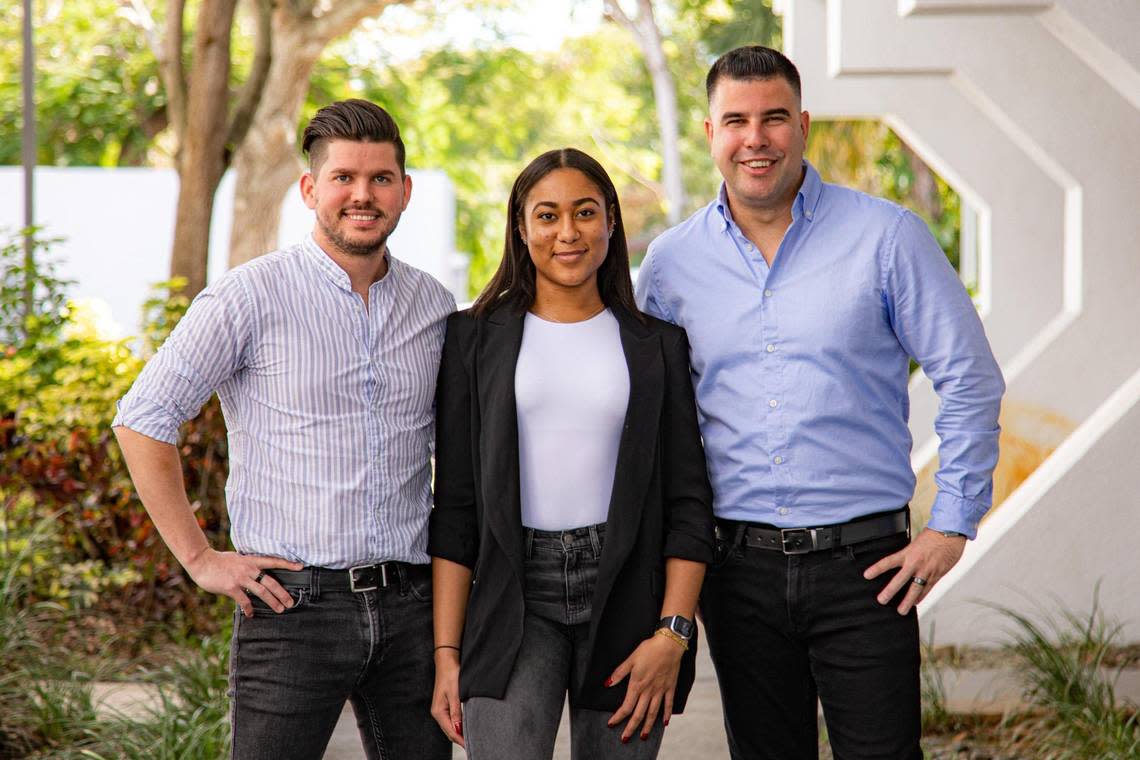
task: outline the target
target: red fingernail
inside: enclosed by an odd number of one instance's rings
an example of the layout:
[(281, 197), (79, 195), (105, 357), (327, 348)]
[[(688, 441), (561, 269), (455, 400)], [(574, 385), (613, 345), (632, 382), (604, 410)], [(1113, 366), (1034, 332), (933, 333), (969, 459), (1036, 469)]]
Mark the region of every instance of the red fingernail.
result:
[(461, 722), (457, 722), (453, 724), (455, 730), (457, 734), (461, 737), (463, 736), (462, 726)]
[(604, 687), (609, 687), (611, 686), (613, 682), (612, 678), (608, 677), (605, 681), (604, 683)]
[(642, 733), (640, 737), (642, 741), (644, 741), (648, 739), (650, 734), (646, 733)]
[(630, 736), (623, 736), (621, 739), (622, 743), (625, 744), (629, 742), (631, 738)]
[(669, 724), (669, 718), (665, 718), (663, 722), (663, 725), (667, 727)]

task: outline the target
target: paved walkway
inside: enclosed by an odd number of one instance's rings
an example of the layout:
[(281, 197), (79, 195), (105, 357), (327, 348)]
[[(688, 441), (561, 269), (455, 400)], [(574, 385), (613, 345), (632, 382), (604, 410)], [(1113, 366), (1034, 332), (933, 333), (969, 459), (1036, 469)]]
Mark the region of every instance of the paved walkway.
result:
[[(729, 758), (722, 720), (720, 700), (712, 664), (702, 637), (698, 651), (697, 676), (684, 713), (673, 718), (665, 734), (658, 760), (725, 760)], [(346, 707), (325, 755), (325, 760), (363, 760), (364, 756), (351, 707)], [(570, 760), (568, 713), (564, 710), (563, 719), (556, 745), (554, 760)], [(465, 753), (455, 745), (453, 749), (453, 760), (463, 760)]]
[[(665, 735), (659, 760), (728, 760), (721, 708), (714, 672), (706, 647), (702, 645), (698, 653), (697, 676), (685, 713), (673, 718)], [(993, 714), (998, 715), (1021, 706), (1020, 689), (1013, 671), (994, 669), (961, 671), (943, 670), (943, 684), (947, 708), (952, 712)], [(137, 683), (106, 683), (95, 685), (94, 700), (101, 710), (115, 709), (130, 711), (153, 703), (153, 689)], [(364, 756), (351, 708), (346, 706), (325, 755), (325, 760), (363, 760)], [(1140, 704), (1140, 669), (1124, 670), (1116, 684), (1118, 698)], [(554, 756), (555, 760), (569, 760), (568, 726), (565, 713)], [(452, 760), (463, 760), (465, 754), (456, 746)]]

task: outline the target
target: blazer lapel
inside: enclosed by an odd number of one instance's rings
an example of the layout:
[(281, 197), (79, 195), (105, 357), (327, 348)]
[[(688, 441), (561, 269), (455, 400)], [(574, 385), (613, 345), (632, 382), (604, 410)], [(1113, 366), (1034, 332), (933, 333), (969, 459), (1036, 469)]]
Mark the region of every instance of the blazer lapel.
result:
[[(606, 526), (606, 535), (599, 573), (596, 602), (604, 602), (611, 586), (636, 541), (642, 513), (656, 455), (659, 424), (664, 394), (664, 366), (659, 337), (620, 306), (612, 309), (619, 322), (621, 341), (629, 372), (630, 390), (627, 412), (618, 451), (614, 483)], [(595, 610), (600, 613), (602, 606), (595, 606)]]
[(482, 482), (484, 518), (521, 579), (523, 534), (521, 511), (517, 412), (515, 396), (515, 373), (523, 332), (523, 317), (501, 309), (488, 316), (480, 339), (476, 371), (479, 405), (483, 422), (480, 434), (479, 453), (484, 475)]

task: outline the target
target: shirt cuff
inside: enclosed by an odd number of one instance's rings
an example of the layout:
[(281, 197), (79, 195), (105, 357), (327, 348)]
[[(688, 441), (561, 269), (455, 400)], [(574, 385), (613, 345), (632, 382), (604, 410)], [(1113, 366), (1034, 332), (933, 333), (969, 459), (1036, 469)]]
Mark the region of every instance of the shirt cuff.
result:
[(136, 398), (125, 409), (123, 401), (118, 402), (116, 406), (117, 412), (111, 424), (112, 428), (121, 426), (155, 440), (177, 446), (178, 442), (178, 431), (182, 421), (168, 413), (155, 403)]
[(932, 511), (932, 516), (926, 527), (933, 530), (959, 532), (972, 539), (976, 537), (979, 522), (989, 509), (989, 505), (940, 491), (936, 495)]

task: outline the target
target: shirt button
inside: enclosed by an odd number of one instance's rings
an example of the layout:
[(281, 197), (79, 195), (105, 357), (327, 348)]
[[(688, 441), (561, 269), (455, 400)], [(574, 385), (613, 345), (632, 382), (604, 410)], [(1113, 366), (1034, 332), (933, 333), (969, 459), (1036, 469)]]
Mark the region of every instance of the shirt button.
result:
[(766, 347), (766, 351), (770, 353), (775, 351), (775, 345), (773, 344), (768, 344)]
[(768, 404), (770, 408), (776, 408), (778, 405), (778, 401), (774, 399), (770, 399), (772, 400), (769, 400)]
[(783, 463), (784, 459), (780, 456), (776, 456), (773, 458), (773, 462), (778, 465)]
[(751, 251), (755, 248), (754, 247), (751, 243), (746, 243), (745, 246), (744, 246), (746, 250)]
[(789, 509), (785, 507), (781, 507), (778, 511), (780, 515), (787, 515), (790, 511)]
[(762, 294), (766, 297), (772, 297), (773, 293), (774, 292), (770, 289), (765, 289)]

